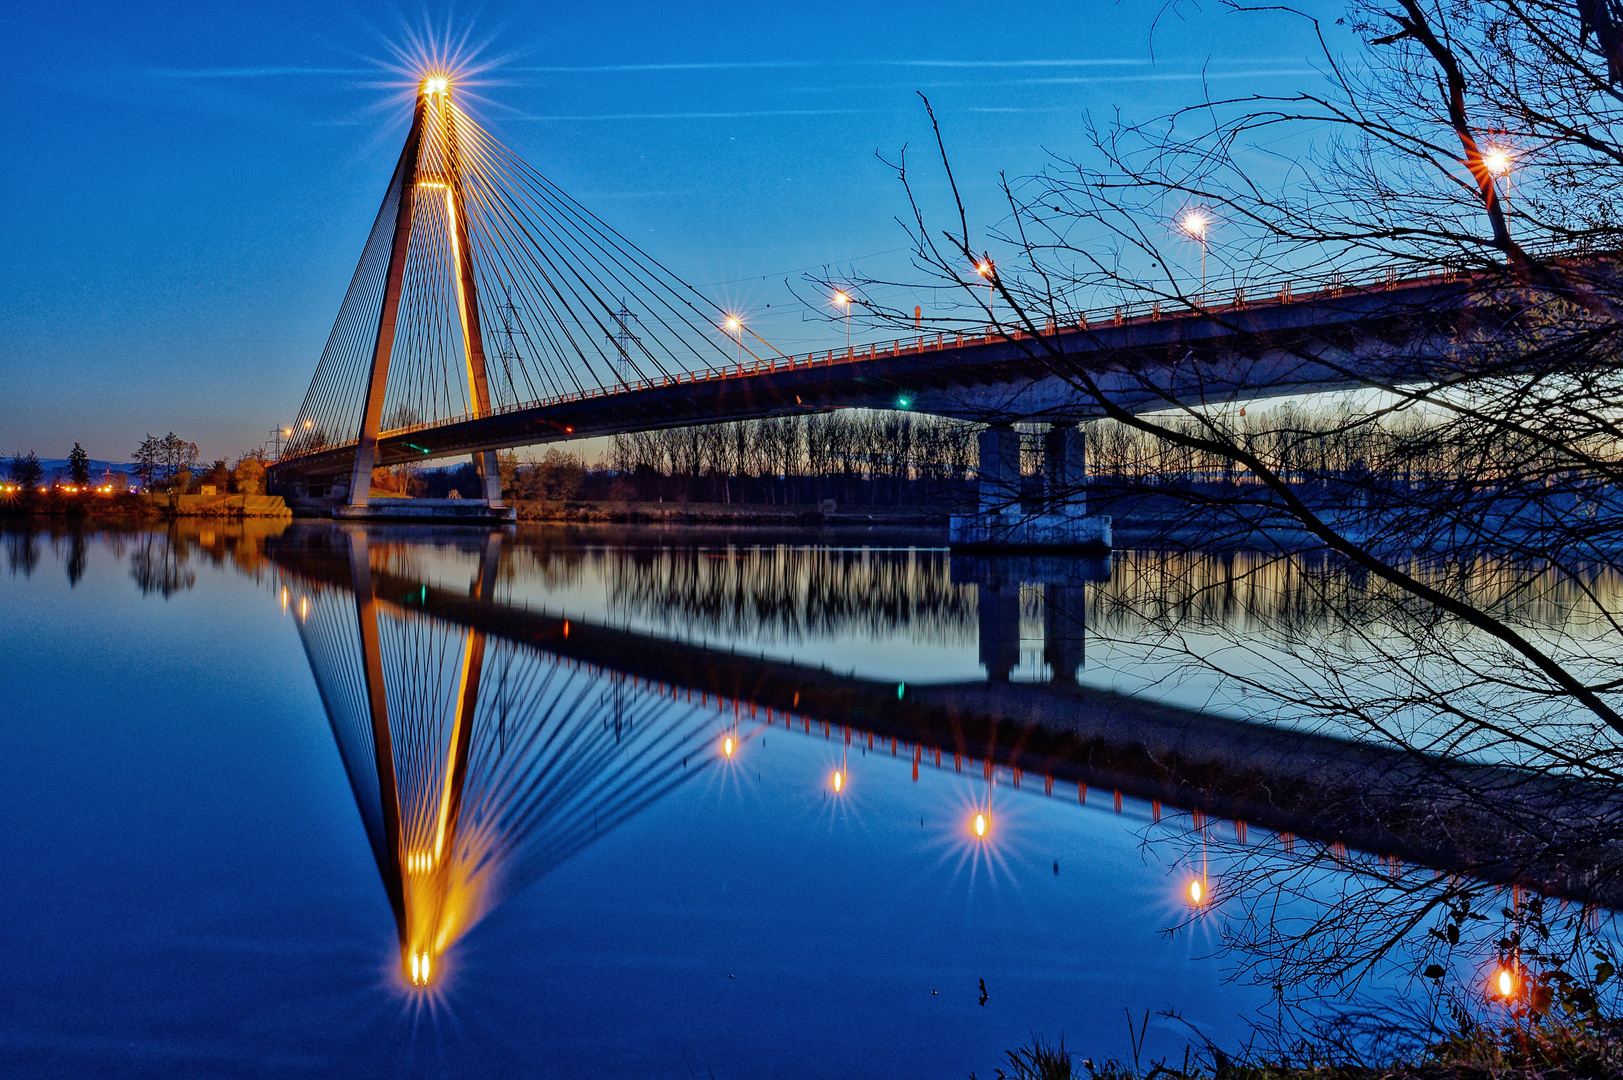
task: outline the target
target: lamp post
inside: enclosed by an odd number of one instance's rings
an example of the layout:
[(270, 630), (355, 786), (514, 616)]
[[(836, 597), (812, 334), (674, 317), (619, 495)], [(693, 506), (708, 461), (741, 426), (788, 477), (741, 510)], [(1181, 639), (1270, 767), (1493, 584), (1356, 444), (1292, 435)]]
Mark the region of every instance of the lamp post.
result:
[(1514, 156), (1508, 149), (1495, 145), (1491, 145), (1488, 149), (1482, 153), (1481, 159), (1483, 168), (1488, 174), (1492, 181), (1496, 182), (1510, 174), (1514, 167)]
[(832, 299), (832, 303), (842, 308), (844, 317), (847, 352), (850, 353), (850, 325), (849, 321), (851, 298), (845, 290), (835, 290)]
[(1210, 218), (1203, 210), (1192, 209), (1185, 212), (1178, 220), (1178, 227), (1187, 235), (1199, 243), (1201, 251), (1201, 286), (1196, 303), (1203, 303), (1206, 280), (1206, 259), (1209, 229), (1211, 224)]
[(976, 273), (987, 281), (988, 288), (988, 309), (989, 319), (995, 327), (995, 267), (990, 258), (986, 257), (979, 261), (976, 266)]
[(734, 336), (738, 346), (737, 363), (741, 368), (742, 342), (742, 324), (740, 319), (733, 315), (728, 315), (725, 320), (725, 329)]
[(1480, 156), (1481, 168), (1487, 177), (1494, 200), (1504, 201), (1504, 193), (1500, 188), (1500, 181), (1508, 179), (1516, 165), (1515, 155), (1507, 148), (1495, 144), (1491, 144)]

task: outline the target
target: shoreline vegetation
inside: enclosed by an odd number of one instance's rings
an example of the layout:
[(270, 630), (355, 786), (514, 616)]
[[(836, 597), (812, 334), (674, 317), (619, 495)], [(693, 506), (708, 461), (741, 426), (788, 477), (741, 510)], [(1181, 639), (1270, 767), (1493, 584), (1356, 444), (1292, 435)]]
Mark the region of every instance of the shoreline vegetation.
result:
[(1031, 1043), (1006, 1053), (1007, 1066), (996, 1067), (986, 1080), (1569, 1080), (1601, 1080), (1623, 1076), (1623, 1021), (1578, 1010), (1570, 999), (1546, 1003), (1546, 1012), (1522, 1007), (1497, 1024), (1483, 1024), (1462, 1011), (1455, 1013), (1456, 1028), (1412, 1053), (1400, 1053), (1381, 1063), (1319, 1063), (1324, 1059), (1346, 1056), (1326, 1052), (1336, 1040), (1327, 1036), (1325, 1051), (1305, 1047), (1279, 1057), (1231, 1057), (1208, 1043), (1201, 1054), (1188, 1053), (1181, 1063), (1080, 1059), (1061, 1038), (1053, 1044), (1036, 1035)]

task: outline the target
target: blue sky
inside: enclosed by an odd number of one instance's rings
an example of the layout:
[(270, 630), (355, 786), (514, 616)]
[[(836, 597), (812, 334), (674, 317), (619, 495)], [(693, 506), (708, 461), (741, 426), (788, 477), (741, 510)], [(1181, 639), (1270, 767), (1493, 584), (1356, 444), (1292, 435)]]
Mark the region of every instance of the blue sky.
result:
[(893, 155), (906, 143), (921, 173), (931, 133), (915, 91), (927, 93), (939, 112), (975, 227), (997, 221), (996, 175), (1029, 175), (1053, 153), (1085, 157), (1084, 115), (1149, 116), (1199, 96), (1203, 76), (1220, 92), (1276, 92), (1317, 83), (1309, 27), (1285, 16), (1236, 14), (1211, 0), (1163, 9), (1162, 0), (996, 3), (728, 4), (703, 5), (504, 3), (452, 7), (354, 3), (13, 4), (0, 19), (0, 54), (12, 88), (4, 127), (13, 150), (12, 195), (2, 209), (4, 305), (0, 305), (0, 449), (61, 457), (77, 439), (96, 457), (125, 459), (144, 433), (174, 430), (200, 444), (206, 457), (235, 455), (296, 413), (410, 120), (403, 59), (420, 54), (423, 41), (452, 41), (479, 71), (462, 89), (464, 105), (496, 136), (617, 228), (787, 349), (811, 347), (828, 331), (799, 308), (783, 283), (826, 264), (878, 275), (906, 275), (903, 192), (875, 151)]

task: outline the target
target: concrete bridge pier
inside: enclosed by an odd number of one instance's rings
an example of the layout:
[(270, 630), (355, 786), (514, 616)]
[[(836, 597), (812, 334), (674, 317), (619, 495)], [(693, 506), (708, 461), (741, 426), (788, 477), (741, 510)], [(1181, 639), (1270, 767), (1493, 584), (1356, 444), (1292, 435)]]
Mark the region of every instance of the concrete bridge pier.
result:
[(1112, 547), (1111, 518), (1104, 516), (1089, 516), (1086, 511), (1086, 454), (1084, 430), (1074, 422), (1053, 423), (1044, 435), (1037, 505), (1028, 510), (1021, 477), (1020, 435), (1008, 421), (989, 425), (979, 434), (978, 505), (975, 514), (952, 516), (949, 524), (951, 545), (962, 548), (999, 549), (1043, 548), (1108, 550)]

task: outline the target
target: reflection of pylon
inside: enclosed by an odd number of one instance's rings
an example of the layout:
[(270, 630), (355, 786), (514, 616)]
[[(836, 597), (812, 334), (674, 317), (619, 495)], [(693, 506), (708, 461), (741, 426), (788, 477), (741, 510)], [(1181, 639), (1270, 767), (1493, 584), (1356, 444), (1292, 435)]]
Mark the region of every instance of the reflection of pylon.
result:
[[(375, 593), (367, 537), (357, 532), (349, 540), (349, 576), (354, 592), (323, 588), (301, 599), (299, 630), (395, 915), (404, 977), (426, 986), (440, 969), (441, 955), (487, 912), (500, 889), (520, 889), (654, 801), (692, 773), (671, 767), (709, 742), (714, 715), (616, 679), (606, 688), (600, 675), (524, 645), (486, 638), (485, 632), (429, 616), (410, 592), (391, 587), (387, 597)], [(488, 605), (499, 568), (502, 536), (488, 537), (469, 599)]]

